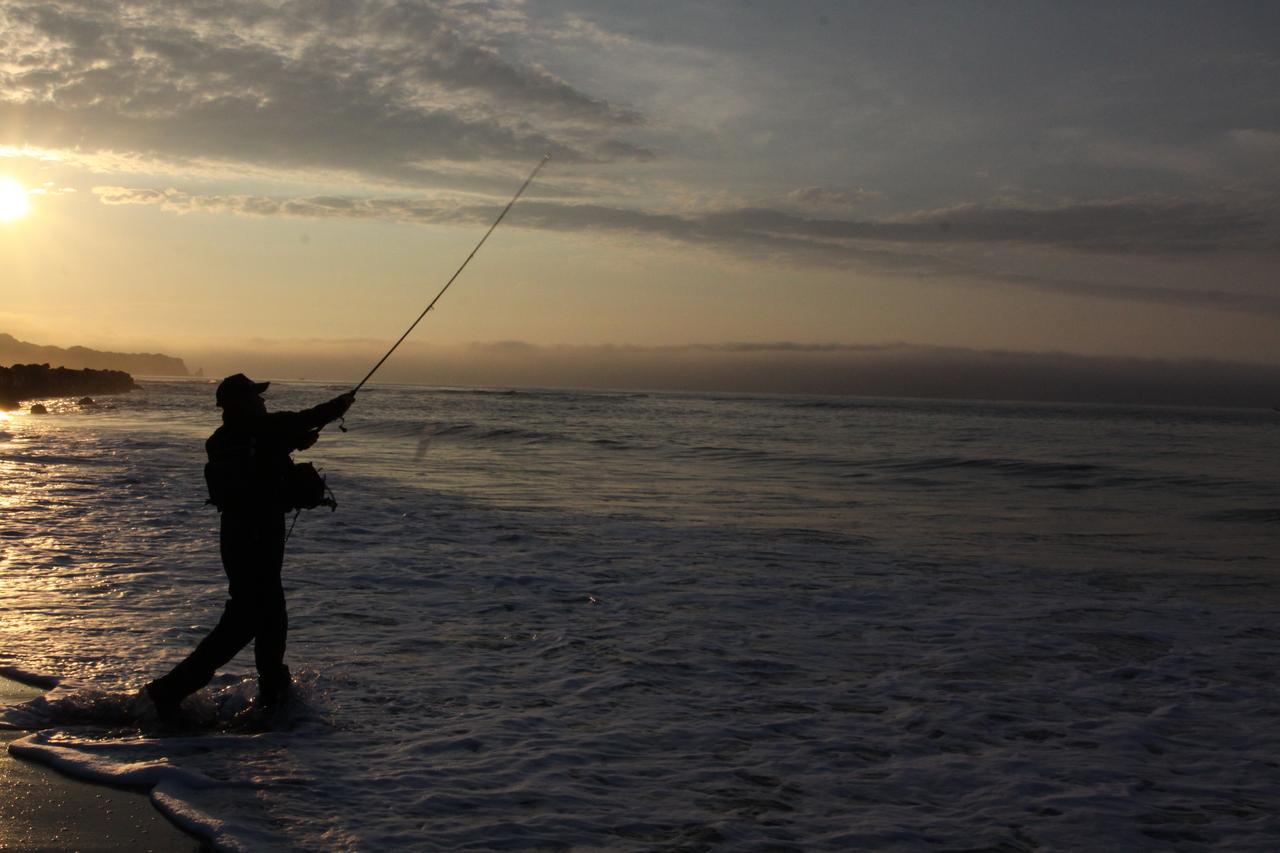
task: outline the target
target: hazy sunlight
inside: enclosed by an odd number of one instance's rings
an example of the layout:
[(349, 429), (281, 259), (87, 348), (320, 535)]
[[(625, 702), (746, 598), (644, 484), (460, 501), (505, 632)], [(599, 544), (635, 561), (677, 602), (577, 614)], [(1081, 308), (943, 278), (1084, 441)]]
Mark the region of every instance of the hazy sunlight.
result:
[(0, 177), (0, 222), (10, 222), (24, 217), (30, 210), (30, 203), (26, 189), (17, 180), (7, 177)]

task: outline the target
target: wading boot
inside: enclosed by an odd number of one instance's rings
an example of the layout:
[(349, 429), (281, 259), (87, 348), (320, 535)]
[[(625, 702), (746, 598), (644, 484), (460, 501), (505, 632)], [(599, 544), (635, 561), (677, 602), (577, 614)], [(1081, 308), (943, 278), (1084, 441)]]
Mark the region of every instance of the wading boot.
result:
[(153, 681), (144, 686), (144, 692), (155, 709), (157, 718), (160, 723), (167, 725), (174, 723), (178, 718), (180, 711), (180, 699), (175, 699), (166, 693), (158, 681)]
[(259, 683), (258, 704), (265, 709), (274, 710), (284, 705), (288, 700), (291, 690), (291, 673), (287, 666), (281, 665), (277, 672), (268, 677), (260, 674)]

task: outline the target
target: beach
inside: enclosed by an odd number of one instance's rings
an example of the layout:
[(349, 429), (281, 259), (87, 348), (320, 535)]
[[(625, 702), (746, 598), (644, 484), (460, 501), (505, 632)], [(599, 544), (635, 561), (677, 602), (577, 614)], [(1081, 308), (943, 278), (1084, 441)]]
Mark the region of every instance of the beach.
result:
[[(7, 751), (0, 759), (0, 850), (91, 851), (176, 851), (201, 849), (199, 844), (166, 821), (153, 807), (144, 792), (128, 791), (74, 780), (41, 765), (12, 758)], [(0, 706), (24, 702), (39, 695), (42, 691), (0, 676)], [(24, 733), (0, 730), (0, 743), (6, 746)]]

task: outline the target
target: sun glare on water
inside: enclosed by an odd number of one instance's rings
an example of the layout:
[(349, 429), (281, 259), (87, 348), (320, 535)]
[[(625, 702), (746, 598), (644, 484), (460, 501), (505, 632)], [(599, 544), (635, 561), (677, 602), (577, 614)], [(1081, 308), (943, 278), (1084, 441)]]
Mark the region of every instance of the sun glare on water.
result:
[(22, 218), (30, 212), (30, 203), (26, 189), (17, 180), (7, 177), (0, 177), (0, 222), (10, 222)]

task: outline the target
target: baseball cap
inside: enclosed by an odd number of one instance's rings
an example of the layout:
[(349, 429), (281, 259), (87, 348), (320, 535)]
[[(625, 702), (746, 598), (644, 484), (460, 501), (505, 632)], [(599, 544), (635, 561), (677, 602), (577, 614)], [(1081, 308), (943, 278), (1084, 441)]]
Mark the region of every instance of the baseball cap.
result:
[(228, 402), (263, 393), (268, 387), (270, 382), (254, 382), (241, 373), (224, 378), (216, 390), (215, 397), (217, 406), (224, 407)]

